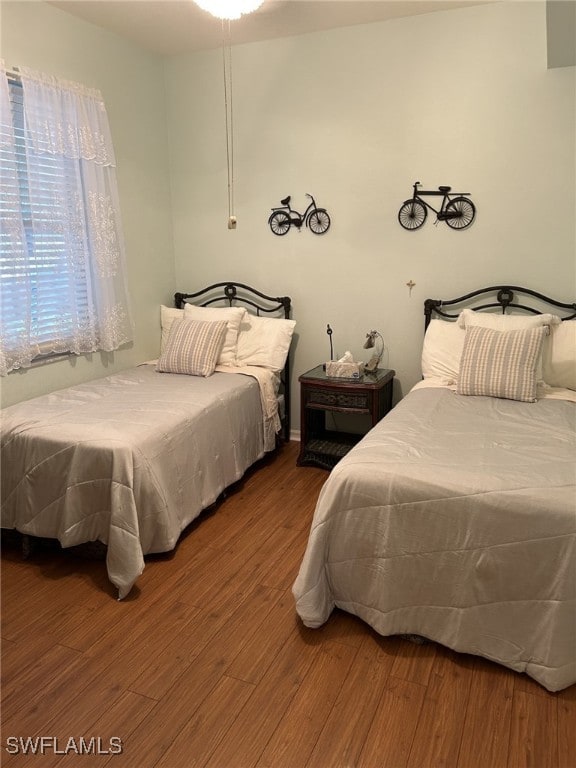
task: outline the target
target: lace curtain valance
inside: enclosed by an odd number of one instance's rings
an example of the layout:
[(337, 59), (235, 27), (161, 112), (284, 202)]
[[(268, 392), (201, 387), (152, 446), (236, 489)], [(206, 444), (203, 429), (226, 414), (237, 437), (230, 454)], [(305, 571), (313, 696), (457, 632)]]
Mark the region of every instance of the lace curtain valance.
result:
[(26, 99), (27, 140), (36, 151), (60, 155), (70, 158), (92, 161), (100, 165), (116, 165), (106, 110), (100, 91), (21, 67), (19, 72)]

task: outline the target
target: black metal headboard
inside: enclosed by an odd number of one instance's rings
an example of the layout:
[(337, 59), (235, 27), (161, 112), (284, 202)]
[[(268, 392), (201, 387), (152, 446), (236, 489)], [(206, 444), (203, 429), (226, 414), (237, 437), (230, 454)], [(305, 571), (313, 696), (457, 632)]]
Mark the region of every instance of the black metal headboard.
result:
[[(566, 303), (555, 300), (533, 290), (516, 286), (491, 286), (467, 294), (457, 298), (448, 300), (426, 299), (424, 303), (425, 325), (426, 329), (433, 316), (439, 316), (446, 319), (455, 320), (462, 309), (467, 308), (478, 311), (496, 308), (500, 308), (503, 314), (510, 308), (517, 309), (527, 313), (538, 314), (545, 312), (559, 314), (558, 309), (567, 314), (560, 319), (565, 320), (576, 318), (576, 303)], [(530, 306), (523, 302), (531, 300), (524, 297), (530, 297), (539, 301), (540, 307)], [(448, 307), (456, 311), (456, 315), (444, 310)]]
[[(278, 297), (270, 296), (242, 283), (228, 281), (213, 284), (199, 291), (191, 293), (174, 293), (174, 307), (181, 309), (186, 302), (199, 306), (223, 305), (228, 306), (242, 306), (247, 308), (251, 313), (259, 316), (263, 314), (289, 319), (291, 312), (291, 298), (286, 296)], [(285, 441), (289, 441), (290, 437), (290, 353), (287, 358), (281, 377), (285, 403), (285, 412), (283, 420), (283, 429)]]

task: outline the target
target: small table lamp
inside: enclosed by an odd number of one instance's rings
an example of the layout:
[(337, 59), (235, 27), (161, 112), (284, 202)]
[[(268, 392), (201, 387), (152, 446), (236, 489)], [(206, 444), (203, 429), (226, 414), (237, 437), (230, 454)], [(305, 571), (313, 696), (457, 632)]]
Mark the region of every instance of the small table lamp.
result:
[(380, 343), (380, 351), (373, 354), (369, 361), (365, 366), (365, 372), (372, 372), (376, 371), (380, 362), (384, 349), (384, 343), (382, 335), (377, 330), (371, 330), (366, 335), (366, 340), (363, 346), (364, 349), (372, 349), (376, 347), (377, 340), (379, 339)]

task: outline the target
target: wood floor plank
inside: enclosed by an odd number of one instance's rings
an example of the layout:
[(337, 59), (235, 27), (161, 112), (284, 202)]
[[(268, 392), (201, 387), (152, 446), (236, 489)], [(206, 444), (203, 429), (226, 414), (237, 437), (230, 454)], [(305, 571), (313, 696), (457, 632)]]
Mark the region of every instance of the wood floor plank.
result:
[(268, 742), (257, 764), (258, 768), (304, 768), (319, 736), (357, 653), (355, 649), (333, 641), (323, 644), (315, 660), (315, 664), (309, 671), (289, 705), (281, 721)]
[(139, 768), (147, 764), (154, 765), (162, 756), (220, 681), (227, 667), (241, 650), (254, 615), (260, 615), (270, 609), (271, 600), (277, 599), (277, 594), (265, 588), (258, 588), (233, 611), (229, 611), (225, 630), (213, 635), (210, 640), (179, 679), (161, 700), (163, 717), (159, 719), (152, 717), (146, 718), (138, 729), (128, 737), (122, 768)]
[[(104, 739), (103, 734), (94, 729), (103, 711), (114, 711), (118, 713), (118, 702), (124, 695), (119, 683), (107, 676), (102, 676), (97, 673), (90, 674), (90, 661), (82, 673), (89, 681), (90, 695), (86, 696), (84, 691), (75, 691), (73, 688), (69, 689), (69, 699), (68, 706), (47, 707), (47, 719), (41, 730), (35, 732), (35, 736), (49, 735), (57, 740), (59, 745), (66, 745), (72, 737), (78, 743), (81, 735), (88, 744), (92, 737)], [(42, 758), (42, 768), (55, 768), (63, 759), (57, 750), (49, 750)], [(4, 768), (15, 768), (10, 759), (2, 762)], [(58, 691), (55, 695), (57, 705), (62, 696)], [(72, 751), (72, 758), (76, 759)], [(102, 751), (106, 748), (102, 746)]]
[(82, 654), (66, 649), (70, 654), (76, 654), (59, 665), (57, 674), (37, 681), (35, 686), (26, 688), (17, 702), (3, 707), (3, 728), (5, 733), (20, 734), (26, 736), (41, 733), (49, 734), (47, 727), (52, 719), (62, 713), (70, 712), (71, 703), (77, 695), (82, 695), (94, 680), (94, 675), (89, 672), (90, 661), (84, 658)]
[[(165, 651), (154, 655), (146, 665), (139, 676), (129, 685), (131, 691), (137, 692), (141, 695), (158, 701), (168, 694), (171, 689), (194, 662), (195, 657), (190, 657), (181, 653), (176, 648), (173, 653)], [(192, 632), (194, 617), (186, 627)], [(185, 627), (182, 631), (186, 631)]]
[(297, 528), (287, 528), (280, 526), (271, 532), (263, 543), (251, 555), (236, 572), (236, 577), (245, 589), (257, 583), (262, 583), (266, 582), (265, 576), (273, 566), (285, 557), (293, 542), (299, 538), (302, 532)]
[(29, 703), (28, 696), (33, 696), (44, 689), (52, 681), (57, 680), (61, 670), (73, 664), (78, 660), (82, 660), (81, 654), (74, 650), (60, 645), (51, 645), (46, 651), (36, 658), (34, 662), (24, 667), (17, 676), (13, 674), (8, 682), (4, 682), (2, 686), (2, 712), (14, 713), (18, 711), (18, 704), (23, 705)]
[(203, 765), (220, 743), (254, 690), (254, 685), (224, 675), (218, 682), (210, 694), (204, 701), (202, 705), (188, 721), (163, 755), (153, 768), (196, 768)]
[(551, 768), (559, 765), (558, 756), (558, 734), (557, 703), (555, 697), (547, 697), (515, 690), (513, 698), (512, 718), (509, 751), (508, 768)]
[(420, 768), (424, 765), (429, 766), (451, 768), (457, 765), (460, 746), (462, 739), (466, 712), (470, 693), (473, 665), (473, 658), (442, 649), (436, 656), (413, 741), (407, 766), (411, 768)]
[(422, 686), (412, 682), (390, 676), (386, 681), (378, 707), (369, 729), (364, 747), (356, 764), (360, 768), (372, 768), (379, 765), (400, 768), (407, 766), (415, 733), (419, 720), (426, 689)]
[[(185, 626), (179, 631), (174, 633), (161, 659), (157, 660), (158, 667), (166, 669), (168, 675), (173, 658), (184, 661), (195, 661), (207, 649), (214, 646), (214, 642), (230, 631), (230, 623), (234, 622), (234, 632), (241, 632), (241, 639), (236, 635), (235, 653), (230, 656), (229, 663), (242, 653), (245, 645), (251, 642), (250, 625), (253, 632), (265, 621), (269, 613), (284, 596), (281, 592), (258, 585), (250, 594), (240, 594), (232, 590), (225, 601), (214, 609), (209, 603), (193, 618), (191, 626)], [(256, 603), (258, 609), (252, 609)]]
[(571, 686), (570, 688), (558, 693), (556, 698), (557, 702), (558, 732), (558, 763), (561, 768), (572, 768), (576, 767), (576, 686)]
[[(157, 702), (129, 691), (124, 691), (109, 708), (103, 709), (100, 716), (84, 733), (101, 739), (101, 754), (96, 753), (82, 756), (77, 762), (80, 766), (88, 768), (102, 768), (107, 765), (122, 767), (126, 739), (153, 710), (158, 706)], [(56, 764), (55, 768), (71, 768), (71, 756), (65, 756)], [(112, 756), (105, 754), (105, 750), (111, 751), (116, 748), (119, 739), (121, 752)]]
[(474, 662), (470, 692), (457, 768), (507, 768), (512, 708), (512, 701), (514, 690), (514, 680), (510, 673), (497, 665), (485, 660), (477, 658)]
[(1, 694), (7, 693), (11, 685), (17, 684), (18, 679), (27, 673), (28, 668), (36, 666), (39, 658), (43, 656), (55, 643), (53, 638), (46, 633), (31, 635), (25, 643), (6, 639), (2, 637), (1, 643), (2, 659), (0, 683), (0, 690)]
[(308, 526), (298, 532), (286, 549), (284, 556), (271, 565), (267, 573), (264, 571), (259, 583), (279, 589), (290, 590), (296, 579), (303, 556), (305, 551), (309, 533)]
[[(69, 553), (54, 551), (54, 561), (47, 570), (53, 570), (55, 575), (51, 577), (34, 562), (26, 561), (26, 565), (39, 574), (38, 578), (26, 593), (27, 598), (25, 602), (17, 598), (4, 601), (3, 608), (2, 635), (7, 638), (20, 641), (28, 636), (39, 633), (45, 633), (59, 614), (65, 611), (70, 602), (80, 603), (91, 598), (93, 591), (103, 587), (103, 594), (112, 595), (112, 590), (102, 583), (95, 586), (87, 576), (92, 571), (95, 576), (103, 564), (92, 562), (83, 564), (81, 573), (75, 573), (71, 567)], [(10, 568), (3, 572), (2, 582), (17, 578), (17, 571)]]
[[(373, 633), (366, 635), (356, 655), (355, 660), (343, 684), (307, 763), (307, 768), (319, 768), (323, 766), (359, 766), (359, 757), (364, 747), (378, 705), (381, 699), (389, 677), (394, 657), (387, 652), (388, 646), (383, 650), (382, 640)], [(376, 745), (377, 765), (381, 762), (380, 748)], [(386, 722), (383, 733), (388, 734), (388, 722)], [(373, 756), (369, 755), (370, 763)]]
[[(177, 601), (197, 608), (205, 605), (205, 598), (201, 594), (205, 586), (207, 573), (213, 573), (219, 562), (219, 554), (215, 547), (204, 546), (200, 548), (195, 540), (192, 538), (167, 557), (167, 555), (157, 556), (148, 562), (143, 575), (141, 584), (142, 594), (154, 594), (154, 601), (167, 602)], [(148, 602), (149, 597), (144, 597), (144, 603)]]
[(158, 606), (155, 611), (156, 623), (137, 626), (128, 631), (123, 624), (123, 633), (111, 632), (104, 634), (101, 640), (90, 647), (85, 656), (93, 661), (93, 667), (100, 667), (102, 675), (114, 674), (118, 682), (124, 687), (146, 695), (145, 691), (137, 690), (133, 687), (151, 660), (155, 660), (164, 653), (174, 634), (190, 626), (193, 622), (197, 613), (197, 609), (182, 603), (167, 603), (166, 605)]
[[(285, 532), (276, 525), (268, 526), (256, 518), (252, 524), (241, 529), (236, 540), (224, 551), (218, 549), (210, 579), (206, 579), (195, 585), (194, 596), (194, 604), (201, 607), (207, 605), (217, 608), (221, 602), (227, 601), (232, 590), (238, 593), (251, 591), (260, 568), (264, 568), (263, 562), (269, 563), (274, 554), (273, 546), (277, 545), (283, 552), (288, 546), (290, 541)], [(185, 600), (185, 595), (179, 594), (179, 598)], [(280, 551), (275, 556), (280, 558)], [(241, 572), (243, 577), (239, 579)]]
[(267, 672), (270, 664), (277, 656), (289, 636), (297, 631), (297, 619), (294, 609), (294, 603), (290, 594), (282, 593), (268, 614), (264, 616), (254, 632), (226, 670), (226, 675), (251, 683), (257, 684)]
[(243, 768), (251, 768), (256, 765), (269, 740), (281, 721), (311, 667), (318, 656), (321, 646), (313, 642), (309, 644), (303, 643), (298, 634), (293, 634), (287, 641), (246, 704), (239, 712), (236, 720), (205, 765), (210, 768), (223, 768), (223, 766), (236, 766)]

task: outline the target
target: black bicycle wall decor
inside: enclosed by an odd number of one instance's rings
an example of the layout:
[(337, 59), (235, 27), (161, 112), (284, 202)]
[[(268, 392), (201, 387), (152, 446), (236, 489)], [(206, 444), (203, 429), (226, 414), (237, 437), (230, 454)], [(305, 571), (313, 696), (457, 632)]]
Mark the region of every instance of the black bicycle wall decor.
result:
[(312, 194), (305, 193), (311, 201), (305, 211), (301, 213), (291, 208), (290, 203), (291, 199), (290, 195), (281, 200), (281, 206), (272, 208), (272, 214), (269, 216), (268, 223), (273, 233), (278, 236), (283, 236), (289, 231), (292, 225), (296, 227), (300, 230), (304, 223), (314, 234), (320, 235), (324, 234), (328, 231), (331, 221), (328, 212), (323, 208), (318, 208)]
[[(416, 182), (413, 186), (413, 197), (402, 204), (398, 214), (398, 219), (402, 227), (408, 230), (414, 230), (419, 228), (425, 223), (429, 209), (436, 213), (436, 221), (445, 221), (448, 226), (454, 229), (464, 229), (472, 223), (476, 214), (476, 207), (469, 198), (470, 192), (451, 193), (451, 186), (439, 186), (437, 190), (417, 190), (421, 182)], [(433, 196), (442, 196), (442, 201), (439, 211), (421, 197), (422, 195)]]

